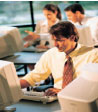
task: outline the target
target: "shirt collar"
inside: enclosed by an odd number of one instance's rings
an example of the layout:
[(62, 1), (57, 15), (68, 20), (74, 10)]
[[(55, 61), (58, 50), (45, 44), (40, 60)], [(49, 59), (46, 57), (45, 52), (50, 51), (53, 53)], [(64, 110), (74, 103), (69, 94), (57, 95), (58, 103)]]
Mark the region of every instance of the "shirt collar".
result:
[(72, 23), (76, 26), (79, 25), (79, 22), (74, 22), (70, 20), (67, 20)]
[(86, 23), (89, 17), (84, 16), (84, 17), (81, 23), (84, 24)]
[(78, 43), (76, 48), (74, 48), (76, 49), (72, 51), (69, 55), (71, 57), (76, 56), (76, 55), (81, 47), (82, 46)]
[[(82, 21), (81, 22), (82, 25), (84, 25), (90, 17), (88, 17), (84, 15), (84, 17)], [(75, 26), (82, 26), (78, 23), (80, 22), (74, 22), (70, 20), (68, 21), (72, 22)]]
[(92, 50), (93, 49), (95, 48), (91, 47), (87, 47), (78, 43), (77, 48), (68, 55), (71, 57), (72, 57), (84, 54), (85, 53), (88, 51)]
[[(74, 51), (73, 51), (68, 55), (71, 57), (72, 57), (76, 56), (79, 51), (80, 47), (81, 49), (81, 44), (77, 43), (77, 46)], [(63, 53), (66, 57), (67, 54), (64, 52), (60, 52), (57, 47), (54, 48), (56, 48), (58, 52)]]

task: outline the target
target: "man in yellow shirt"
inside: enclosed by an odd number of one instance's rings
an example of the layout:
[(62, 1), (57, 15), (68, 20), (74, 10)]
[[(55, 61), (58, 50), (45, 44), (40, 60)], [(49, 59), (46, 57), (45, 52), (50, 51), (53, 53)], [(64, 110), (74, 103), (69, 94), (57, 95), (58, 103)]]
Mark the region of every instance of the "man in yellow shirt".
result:
[(33, 70), (30, 72), (20, 80), (21, 87), (24, 88), (30, 86), (34, 86), (36, 82), (41, 82), (39, 81), (44, 80), (48, 78), (51, 73), (54, 79), (54, 88), (52, 88), (53, 91), (54, 89), (54, 93), (53, 94), (51, 93), (51, 89), (49, 89), (46, 91), (46, 95), (56, 95), (62, 88), (62, 85), (64, 65), (67, 60), (67, 55), (69, 55), (72, 59), (75, 70), (75, 72), (73, 76), (73, 79), (77, 77), (81, 72), (81, 68), (84, 64), (89, 63), (98, 63), (98, 49), (96, 48), (89, 47), (83, 46), (77, 43), (79, 38), (77, 30), (73, 24), (70, 22), (66, 21), (64, 22), (60, 22), (56, 24), (51, 27), (50, 32), (51, 36), (54, 41), (55, 47), (54, 47), (50, 49), (46, 52), (44, 53), (40, 59), (36, 64), (34, 70)]

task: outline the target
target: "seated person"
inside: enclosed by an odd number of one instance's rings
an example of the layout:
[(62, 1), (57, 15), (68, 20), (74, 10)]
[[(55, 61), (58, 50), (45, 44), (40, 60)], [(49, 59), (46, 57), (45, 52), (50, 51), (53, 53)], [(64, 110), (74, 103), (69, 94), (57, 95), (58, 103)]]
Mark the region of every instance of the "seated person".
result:
[[(85, 11), (81, 4), (75, 3), (76, 4), (72, 4), (65, 8), (64, 10), (69, 21), (70, 20), (73, 24), (78, 25), (80, 25), (89, 26), (91, 34), (92, 40), (94, 44), (93, 46), (96, 46), (94, 47), (98, 46), (98, 16), (94, 17), (90, 17), (85, 15)], [(84, 39), (85, 41), (85, 38)]]
[(70, 22), (66, 21), (64, 22), (60, 22), (52, 26), (49, 31), (54, 41), (55, 47), (52, 48), (45, 52), (35, 66), (35, 68), (20, 80), (20, 82), (21, 88), (25, 88), (31, 86), (33, 87), (36, 83), (46, 79), (52, 74), (54, 81), (54, 88), (50, 88), (45, 91), (45, 95), (48, 96), (55, 96), (73, 80), (80, 75), (81, 72), (80, 69), (82, 67), (87, 63), (98, 63), (98, 49), (93, 47), (89, 47), (78, 44), (79, 35), (78, 34), (76, 27)]
[[(24, 45), (24, 47), (27, 47), (32, 45), (33, 43), (33, 46), (37, 44), (37, 46), (35, 47), (40, 48), (51, 48), (53, 46), (51, 42), (52, 42), (51, 38), (48, 32), (51, 26), (57, 23), (61, 20), (61, 12), (58, 6), (53, 4), (48, 4), (43, 8), (43, 12), (46, 18), (46, 20), (39, 21), (36, 26), (35, 31), (36, 32), (26, 31), (24, 32), (28, 33), (28, 36), (23, 39), (26, 41), (27, 41)], [(47, 41), (48, 39), (49, 41), (49, 42)]]

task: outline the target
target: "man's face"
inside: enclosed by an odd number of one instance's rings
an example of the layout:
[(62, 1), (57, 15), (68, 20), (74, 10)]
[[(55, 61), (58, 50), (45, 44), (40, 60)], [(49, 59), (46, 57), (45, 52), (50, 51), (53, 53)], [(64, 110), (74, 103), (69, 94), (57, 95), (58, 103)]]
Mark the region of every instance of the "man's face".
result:
[(64, 13), (66, 13), (68, 20), (69, 20), (75, 23), (78, 22), (78, 18), (79, 20), (77, 13), (73, 13), (72, 11), (67, 11)]
[(66, 52), (72, 48), (70, 47), (72, 43), (73, 42), (69, 39), (62, 37), (61, 39), (57, 39), (53, 34), (52, 37), (53, 41), (54, 39), (54, 44), (58, 49), (60, 52)]

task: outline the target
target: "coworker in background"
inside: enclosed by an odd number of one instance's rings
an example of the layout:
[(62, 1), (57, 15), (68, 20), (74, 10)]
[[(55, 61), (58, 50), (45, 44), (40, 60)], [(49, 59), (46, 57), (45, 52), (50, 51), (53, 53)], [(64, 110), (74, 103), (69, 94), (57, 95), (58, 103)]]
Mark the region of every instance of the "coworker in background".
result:
[[(24, 48), (25, 47), (31, 46), (34, 42), (34, 45), (37, 39), (40, 40), (40, 45), (37, 45), (38, 48), (47, 48), (52, 47), (52, 45), (49, 33), (48, 32), (51, 26), (57, 23), (61, 20), (61, 12), (58, 6), (53, 4), (49, 4), (45, 5), (45, 7), (43, 8), (43, 12), (46, 18), (46, 20), (39, 21), (36, 26), (35, 31), (36, 32), (26, 31), (24, 32), (28, 33), (28, 36), (23, 39), (26, 41), (28, 41), (24, 44)], [(48, 40), (50, 40), (49, 42), (45, 42)]]
[(98, 45), (98, 16), (94, 17), (87, 17), (85, 16), (83, 7), (79, 4), (77, 3), (70, 5), (66, 8), (64, 10), (67, 16), (68, 20), (69, 20), (76, 25), (85, 25), (90, 26), (90, 29), (93, 40), (95, 45)]
[[(72, 77), (73, 77), (73, 79), (77, 77), (81, 72), (80, 70), (82, 66), (87, 63), (98, 63), (98, 49), (96, 48), (89, 47), (83, 46), (77, 43), (79, 38), (77, 30), (73, 24), (70, 22), (66, 21), (64, 22), (60, 22), (52, 26), (50, 30), (50, 33), (55, 44), (55, 47), (52, 48), (45, 52), (35, 66), (34, 70), (30, 72), (20, 80), (21, 87), (24, 88), (30, 86), (34, 86), (36, 82), (40, 82), (41, 80), (45, 80), (52, 72), (52, 75), (54, 79), (54, 88), (50, 88), (45, 91), (45, 95), (50, 96), (58, 95), (56, 94), (62, 89), (62, 85), (64, 80), (63, 81), (63, 75), (64, 65), (67, 60), (68, 57), (71, 57), (73, 62), (74, 71), (75, 71)], [(73, 69), (69, 70), (67, 69), (65, 72), (71, 71)], [(66, 82), (67, 80), (67, 79), (65, 80)]]

